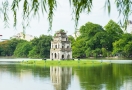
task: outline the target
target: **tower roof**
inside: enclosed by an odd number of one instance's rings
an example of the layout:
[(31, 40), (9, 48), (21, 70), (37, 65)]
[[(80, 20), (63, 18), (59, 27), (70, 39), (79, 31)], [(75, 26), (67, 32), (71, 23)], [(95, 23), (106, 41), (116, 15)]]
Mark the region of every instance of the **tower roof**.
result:
[(58, 31), (57, 30), (56, 34), (59, 33), (67, 33), (62, 29)]

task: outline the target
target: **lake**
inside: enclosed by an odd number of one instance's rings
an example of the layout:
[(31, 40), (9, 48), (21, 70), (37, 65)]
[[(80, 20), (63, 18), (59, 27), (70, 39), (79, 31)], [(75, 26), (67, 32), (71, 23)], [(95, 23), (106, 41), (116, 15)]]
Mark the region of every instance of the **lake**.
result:
[(34, 66), (24, 65), (20, 65), (19, 62), (15, 62), (11, 60), (7, 61), (9, 60), (5, 61), (1, 60), (0, 63), (0, 90), (132, 90), (132, 61), (130, 60), (111, 60), (113, 61), (107, 60), (102, 60), (106, 62), (111, 62), (111, 64), (106, 65), (99, 63), (101, 64), (97, 66), (93, 64), (92, 66), (88, 66), (82, 67), (79, 66), (75, 67), (68, 67), (52, 66), (48, 67), (46, 66), (40, 67), (33, 65)]

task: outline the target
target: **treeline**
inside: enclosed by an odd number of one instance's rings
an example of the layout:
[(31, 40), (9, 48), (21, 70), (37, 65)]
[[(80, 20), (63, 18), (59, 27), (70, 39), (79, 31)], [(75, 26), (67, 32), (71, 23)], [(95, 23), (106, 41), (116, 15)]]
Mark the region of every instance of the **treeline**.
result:
[(124, 33), (120, 26), (112, 20), (110, 20), (107, 25), (106, 25), (103, 27), (97, 24), (96, 24), (89, 22), (84, 25), (80, 27), (79, 32), (80, 32), (80, 36), (75, 39), (71, 36), (69, 37), (72, 42), (72, 45), (73, 57), (80, 57), (84, 58), (89, 57), (110, 57), (115, 56), (128, 57), (132, 57), (132, 34), (126, 33)]
[[(84, 25), (80, 27), (79, 31), (81, 35), (75, 38), (73, 36), (69, 36), (69, 40), (70, 40), (72, 44), (72, 48), (73, 58), (82, 57), (80, 58), (95, 57), (110, 57), (115, 56), (128, 57), (132, 57), (132, 34), (126, 33), (124, 33), (120, 26), (116, 23), (114, 21), (110, 20), (107, 25), (106, 25), (103, 27), (100, 25), (89, 22)], [(50, 51), (52, 36), (43, 35), (38, 38), (37, 37), (32, 40), (29, 42), (24, 40), (16, 39), (7, 40), (7, 41), (0, 42), (0, 56), (9, 56), (20, 57), (39, 58), (49, 58), (50, 56)]]
[(8, 40), (1, 42), (0, 43), (0, 56), (10, 56), (17, 57), (21, 57), (28, 58), (26, 57), (35, 58), (49, 58), (50, 56), (49, 57), (51, 43), (52, 37), (53, 36), (41, 35), (38, 39), (36, 36), (33, 40), (29, 41), (18, 39), (14, 39)]

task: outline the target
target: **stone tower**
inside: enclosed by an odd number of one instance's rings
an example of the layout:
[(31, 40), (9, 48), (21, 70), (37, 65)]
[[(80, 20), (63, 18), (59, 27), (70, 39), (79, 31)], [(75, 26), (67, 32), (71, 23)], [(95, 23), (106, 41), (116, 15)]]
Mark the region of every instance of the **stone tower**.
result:
[(64, 30), (59, 30), (61, 31), (57, 31), (54, 36), (53, 39), (53, 41), (51, 41), (50, 58), (52, 60), (61, 60), (64, 59), (62, 60), (67, 59), (72, 59), (72, 52), (71, 45), (70, 41), (69, 41), (67, 36)]

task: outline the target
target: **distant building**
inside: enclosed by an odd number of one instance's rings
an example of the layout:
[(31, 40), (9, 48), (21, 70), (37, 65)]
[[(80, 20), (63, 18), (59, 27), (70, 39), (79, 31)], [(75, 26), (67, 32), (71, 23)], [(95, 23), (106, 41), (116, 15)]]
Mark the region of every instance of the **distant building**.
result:
[(130, 19), (128, 22), (127, 29), (127, 33), (131, 33), (132, 35), (132, 21)]
[(59, 30), (61, 31), (57, 31), (54, 36), (53, 41), (51, 41), (50, 57), (50, 59), (55, 60), (68, 59), (72, 59), (72, 55), (71, 42), (69, 41), (67, 36), (64, 30)]
[(8, 40), (9, 39), (5, 39), (1, 38), (4, 36), (2, 35), (0, 35), (0, 42)]
[(75, 39), (80, 36), (80, 34), (79, 30), (76, 30), (74, 34), (72, 35)]
[(0, 35), (0, 40), (1, 42), (2, 35)]
[(21, 32), (11, 37), (11, 40), (13, 38), (26, 40), (29, 41), (35, 38), (34, 37), (34, 36), (27, 34), (24, 35), (23, 32)]

